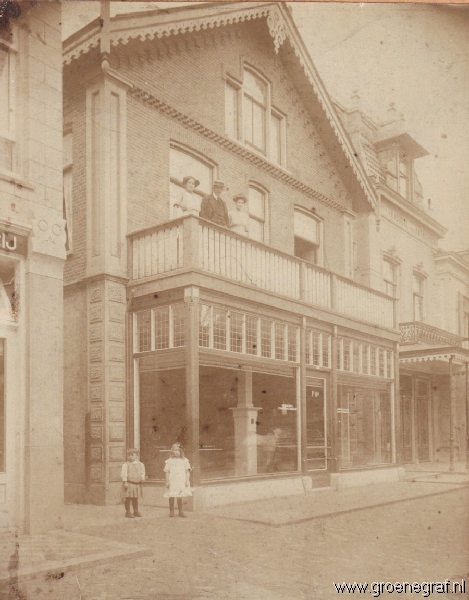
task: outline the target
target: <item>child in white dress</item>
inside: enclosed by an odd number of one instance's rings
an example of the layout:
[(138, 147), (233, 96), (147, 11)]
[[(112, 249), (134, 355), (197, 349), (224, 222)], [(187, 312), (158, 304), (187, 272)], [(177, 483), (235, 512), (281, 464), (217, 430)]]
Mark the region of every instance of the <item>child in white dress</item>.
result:
[(164, 498), (169, 498), (170, 517), (174, 517), (174, 499), (177, 499), (178, 512), (180, 517), (186, 517), (182, 507), (182, 498), (192, 496), (192, 492), (190, 486), (190, 474), (191, 468), (188, 459), (184, 457), (184, 451), (180, 443), (174, 443), (171, 449), (171, 457), (166, 460), (164, 470), (166, 474), (166, 490), (164, 494)]

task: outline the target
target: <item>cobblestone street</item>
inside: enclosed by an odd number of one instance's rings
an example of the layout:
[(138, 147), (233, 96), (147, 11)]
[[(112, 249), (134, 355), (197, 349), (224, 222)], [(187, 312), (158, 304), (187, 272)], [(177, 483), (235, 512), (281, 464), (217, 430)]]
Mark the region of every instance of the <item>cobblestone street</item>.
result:
[[(167, 510), (144, 506), (143, 518), (134, 520), (119, 518), (120, 507), (99, 507), (103, 517), (98, 527), (85, 520), (75, 520), (73, 527), (83, 533), (118, 542), (150, 547), (154, 553), (150, 556), (67, 572), (60, 578), (43, 577), (21, 582), (18, 598), (58, 600), (196, 600), (287, 600), (291, 599), (326, 600), (338, 597), (332, 582), (413, 582), (455, 580), (468, 577), (469, 565), (468, 521), (469, 489), (461, 486), (439, 494), (314, 519), (291, 525), (272, 526), (237, 519), (215, 516), (216, 510), (189, 514), (188, 518), (168, 519)], [(290, 506), (298, 511), (298, 504), (315, 502), (312, 495), (301, 498), (281, 499), (286, 512)], [(274, 501), (251, 503), (257, 517)], [(383, 593), (383, 597), (401, 597), (406, 595)]]

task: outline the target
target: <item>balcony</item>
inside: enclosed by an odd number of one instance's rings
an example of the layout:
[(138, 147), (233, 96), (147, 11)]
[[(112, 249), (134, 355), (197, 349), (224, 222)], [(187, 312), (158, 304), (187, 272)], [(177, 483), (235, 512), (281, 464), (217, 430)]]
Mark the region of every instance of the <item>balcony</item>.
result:
[(407, 345), (420, 344), (435, 346), (463, 346), (464, 339), (460, 336), (451, 333), (433, 326), (419, 322), (405, 322), (399, 324), (401, 338), (400, 341), (401, 346)]
[(317, 266), (230, 231), (212, 223), (193, 216), (187, 216), (161, 225), (138, 231), (129, 235), (129, 248), (130, 272), (133, 283), (141, 282), (179, 271), (195, 269), (232, 281), (269, 292), (273, 294), (329, 310), (371, 324), (391, 329), (396, 327), (394, 299), (378, 291), (370, 289), (344, 277), (339, 276)]

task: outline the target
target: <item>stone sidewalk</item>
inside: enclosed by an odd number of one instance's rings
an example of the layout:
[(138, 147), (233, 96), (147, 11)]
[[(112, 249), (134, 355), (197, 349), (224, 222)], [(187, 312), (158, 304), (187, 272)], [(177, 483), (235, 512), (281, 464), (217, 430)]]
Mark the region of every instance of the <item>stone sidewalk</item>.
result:
[[(146, 521), (167, 521), (168, 512), (165, 508), (142, 506), (143, 519), (125, 519), (122, 505), (112, 506), (66, 505), (64, 517), (64, 530), (52, 531), (45, 535), (17, 536), (13, 533), (0, 533), (0, 599), (3, 586), (9, 588), (19, 580), (40, 577), (60, 579), (67, 572), (129, 559), (152, 555), (152, 549), (144, 545), (124, 543), (128, 529), (138, 528)], [(336, 490), (329, 488), (317, 488), (303, 495), (267, 499), (212, 508), (203, 513), (187, 514), (190, 520), (198, 521), (215, 517), (221, 524), (224, 519), (251, 522), (269, 527), (282, 527), (321, 518), (328, 518), (347, 513), (445, 493), (469, 485), (469, 476), (463, 473), (439, 473), (440, 478), (433, 478), (431, 472), (419, 473), (419, 480), (373, 484)], [(116, 531), (115, 539), (108, 535), (104, 538), (93, 535), (98, 528), (100, 532), (110, 528)], [(414, 478), (414, 473), (407, 475)]]

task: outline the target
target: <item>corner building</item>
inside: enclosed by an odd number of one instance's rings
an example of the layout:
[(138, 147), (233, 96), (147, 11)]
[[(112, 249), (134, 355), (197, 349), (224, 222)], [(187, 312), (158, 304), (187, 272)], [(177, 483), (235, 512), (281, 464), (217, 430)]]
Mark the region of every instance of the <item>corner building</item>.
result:
[[(375, 213), (376, 193), (355, 153), (293, 22), (288, 8), (278, 3), (229, 3), (133, 13), (93, 22), (64, 42), (65, 148), (69, 148), (64, 183), (69, 252), (65, 270), (65, 494), (68, 501), (108, 503), (117, 501), (126, 446), (138, 446), (149, 477), (145, 493), (146, 502), (160, 502), (164, 487), (163, 466), (173, 441), (182, 440), (192, 465), (195, 507), (244, 499), (303, 491), (304, 486), (397, 478), (395, 380), (398, 338), (394, 297), (354, 281), (354, 253), (362, 241), (353, 235), (356, 218)], [(213, 180), (222, 179), (230, 189), (223, 197), (232, 211), (234, 194), (245, 193), (249, 235), (244, 236), (196, 216), (179, 213), (174, 205), (187, 174), (200, 180), (196, 194), (210, 193)]]

